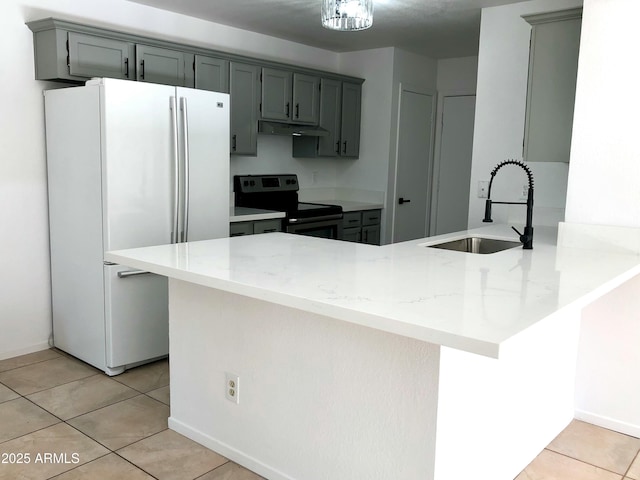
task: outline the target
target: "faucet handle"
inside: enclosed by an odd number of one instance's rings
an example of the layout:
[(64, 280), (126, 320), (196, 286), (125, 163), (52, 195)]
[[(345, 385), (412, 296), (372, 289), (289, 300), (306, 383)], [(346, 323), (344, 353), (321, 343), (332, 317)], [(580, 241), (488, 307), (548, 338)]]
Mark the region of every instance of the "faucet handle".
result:
[(511, 228), (518, 234), (520, 242), (523, 243), (525, 243), (526, 239), (524, 235), (513, 226)]

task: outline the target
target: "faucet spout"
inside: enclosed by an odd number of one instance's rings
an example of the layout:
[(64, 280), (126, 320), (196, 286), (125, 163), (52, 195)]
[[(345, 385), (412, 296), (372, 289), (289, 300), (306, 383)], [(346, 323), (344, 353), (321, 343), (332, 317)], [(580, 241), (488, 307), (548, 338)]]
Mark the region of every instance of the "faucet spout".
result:
[[(533, 197), (534, 185), (532, 173), (528, 166), (521, 162), (516, 160), (507, 160), (500, 163), (492, 170), (489, 185), (487, 199), (485, 203), (485, 213), (483, 222), (493, 222), (491, 217), (493, 204), (519, 204), (526, 205), (527, 210), (524, 230), (521, 234), (514, 226), (513, 230), (519, 235), (519, 239), (522, 244), (524, 249), (533, 249), (533, 226), (532, 222), (533, 212)], [(516, 165), (522, 168), (527, 175), (528, 179), (527, 202), (504, 202), (491, 200), (491, 189), (493, 181), (497, 172), (505, 165)]]

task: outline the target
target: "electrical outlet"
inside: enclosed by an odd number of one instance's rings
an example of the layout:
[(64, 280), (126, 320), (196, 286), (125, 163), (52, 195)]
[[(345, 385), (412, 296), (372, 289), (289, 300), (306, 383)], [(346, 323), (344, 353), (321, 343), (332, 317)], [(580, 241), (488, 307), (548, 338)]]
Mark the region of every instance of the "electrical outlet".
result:
[(313, 171), (311, 177), (311, 183), (312, 185), (316, 185), (318, 182), (319, 172), (317, 171)]
[(478, 184), (478, 188), (477, 197), (480, 198), (487, 198), (488, 196), (489, 181), (479, 181)]
[(226, 372), (225, 377), (225, 395), (228, 400), (237, 404), (239, 404), (239, 376), (228, 372)]
[(528, 196), (528, 184), (524, 184), (522, 188), (521, 196), (521, 200), (526, 200)]

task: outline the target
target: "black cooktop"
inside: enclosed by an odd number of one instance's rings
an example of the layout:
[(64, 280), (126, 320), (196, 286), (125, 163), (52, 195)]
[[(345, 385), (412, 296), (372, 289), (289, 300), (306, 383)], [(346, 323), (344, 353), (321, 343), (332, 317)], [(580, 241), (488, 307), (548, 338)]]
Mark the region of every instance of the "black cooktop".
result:
[(234, 183), (235, 205), (240, 207), (257, 208), (261, 209), (282, 211), (286, 212), (289, 221), (301, 218), (308, 219), (342, 214), (342, 207), (339, 206), (298, 201), (298, 192), (299, 186), (297, 176), (293, 174), (280, 174), (276, 175), (234, 175)]

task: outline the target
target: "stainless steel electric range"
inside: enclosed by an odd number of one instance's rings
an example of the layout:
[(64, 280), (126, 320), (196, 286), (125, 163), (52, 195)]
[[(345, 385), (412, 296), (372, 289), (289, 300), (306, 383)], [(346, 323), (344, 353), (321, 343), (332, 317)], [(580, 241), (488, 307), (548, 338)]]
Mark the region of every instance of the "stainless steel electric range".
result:
[(296, 174), (277, 174), (275, 175), (234, 175), (234, 185), (235, 205), (241, 207), (255, 208), (287, 212), (284, 222), (284, 232), (327, 238), (342, 239), (342, 219), (343, 215), (342, 206), (303, 202), (298, 201), (299, 183)]

